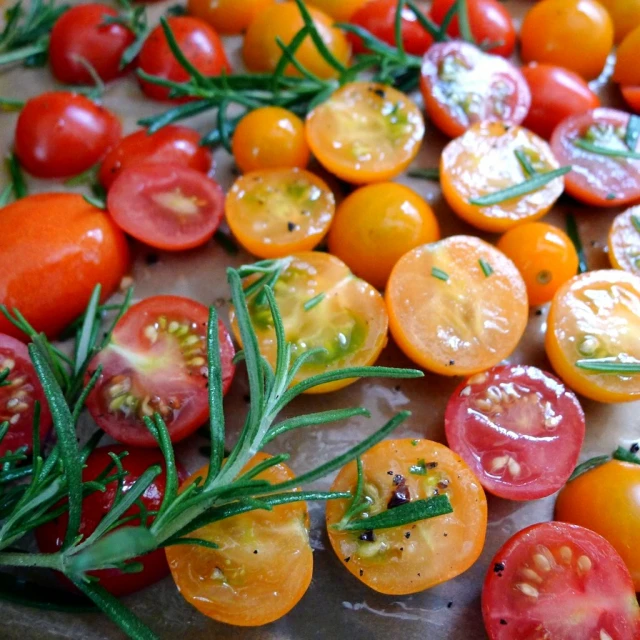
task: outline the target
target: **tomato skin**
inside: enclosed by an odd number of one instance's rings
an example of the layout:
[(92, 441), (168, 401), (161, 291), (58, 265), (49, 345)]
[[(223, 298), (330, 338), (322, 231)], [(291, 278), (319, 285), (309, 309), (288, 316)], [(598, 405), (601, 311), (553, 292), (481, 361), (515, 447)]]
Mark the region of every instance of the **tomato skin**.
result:
[(637, 60), (640, 53), (640, 25), (627, 35), (617, 49), (616, 56), (616, 63), (613, 76), (613, 80), (623, 85), (628, 85), (635, 86), (640, 84), (640, 74), (637, 68)]
[(640, 235), (635, 223), (640, 217), (640, 207), (632, 207), (615, 217), (609, 231), (608, 238), (608, 251), (609, 259), (613, 268), (627, 271), (636, 275), (640, 275)]
[(34, 176), (42, 178), (62, 178), (82, 173), (100, 161), (121, 137), (121, 124), (113, 114), (82, 95), (61, 91), (54, 91), (41, 94), (27, 101), (18, 118), (15, 134), (15, 152), (23, 168)]
[[(52, 193), (28, 196), (3, 208), (0, 218), (0, 302), (10, 308), (18, 308), (36, 330), (45, 332), (49, 337), (54, 337), (72, 321), (84, 312), (96, 284), (102, 284), (102, 300), (106, 299), (115, 291), (129, 266), (129, 252), (124, 235), (106, 213), (89, 204), (78, 194)], [(2, 315), (0, 319), (0, 332), (25, 339)]]
[[(186, 16), (168, 17), (167, 22), (172, 31), (178, 45), (188, 60), (205, 76), (216, 76), (231, 70), (222, 42), (217, 33), (206, 23), (199, 19)], [(170, 49), (163, 30), (162, 25), (158, 25), (149, 35), (140, 52), (138, 60), (139, 68), (146, 73), (167, 80), (180, 83), (189, 80), (189, 75), (176, 59)], [(150, 98), (163, 101), (186, 102), (193, 99), (188, 97), (180, 98), (169, 98), (170, 89), (151, 83), (139, 78), (140, 85), (144, 93)]]
[(615, 42), (620, 43), (636, 26), (640, 24), (640, 0), (598, 0), (610, 14), (615, 28)]
[(155, 163), (162, 164), (179, 164), (207, 174), (213, 169), (213, 160), (211, 151), (206, 147), (200, 146), (200, 133), (188, 127), (173, 125), (169, 125), (152, 134), (143, 129), (132, 133), (122, 138), (118, 143), (105, 157), (99, 171), (99, 182), (108, 190), (121, 171), (134, 165)]
[(187, 0), (187, 10), (189, 14), (209, 24), (221, 34), (240, 34), (247, 29), (256, 16), (273, 4), (276, 0), (215, 0)]
[(309, 0), (308, 4), (316, 7), (331, 17), (337, 22), (345, 22), (350, 21), (356, 12), (368, 2), (368, 0)]
[(587, 83), (577, 74), (562, 67), (544, 64), (532, 63), (520, 68), (531, 90), (531, 107), (522, 125), (545, 139), (550, 139), (553, 132), (557, 125), (567, 117), (585, 112), (600, 106), (600, 99), (589, 87)]

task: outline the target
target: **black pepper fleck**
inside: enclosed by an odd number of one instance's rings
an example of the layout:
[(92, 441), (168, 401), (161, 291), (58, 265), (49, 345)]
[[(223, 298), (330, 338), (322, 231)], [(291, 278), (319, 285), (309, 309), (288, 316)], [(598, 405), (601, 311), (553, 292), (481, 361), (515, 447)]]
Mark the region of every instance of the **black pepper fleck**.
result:
[(293, 232), (297, 227), (298, 226), (294, 223), (290, 221), (288, 222), (287, 223), (287, 228), (289, 232)]
[(387, 475), (389, 475), (393, 476), (394, 474), (395, 473), (391, 470), (389, 470), (388, 472), (387, 470)]
[(397, 485), (387, 505), (387, 508), (390, 509), (400, 506), (407, 503), (411, 501), (409, 488), (405, 482), (403, 477), (401, 483)]
[(455, 361), (453, 360), (449, 360), (449, 365), (451, 366), (455, 365)]
[(411, 532), (406, 532), (404, 535), (405, 538), (408, 539), (409, 539), (411, 534), (409, 533)]
[(535, 315), (538, 316), (542, 316), (543, 312), (542, 309), (538, 309), (535, 311)]
[(351, 558), (349, 557), (351, 556), (347, 557), (344, 559), (345, 563), (348, 563), (350, 560)]
[(503, 626), (508, 624), (506, 620), (504, 619), (500, 619), (500, 624), (503, 625)]
[(254, 554), (258, 554), (258, 550), (254, 550), (253, 552)]
[(452, 608), (453, 604), (453, 603), (451, 600), (449, 603), (448, 601), (447, 608), (451, 609), (449, 608)]
[(405, 480), (404, 476), (403, 476), (400, 474), (396, 474), (393, 479), (393, 484), (397, 486), (402, 484)]
[(380, 88), (374, 88), (370, 90), (379, 97), (384, 99), (386, 94), (385, 95), (385, 91)]
[(639, 452), (640, 450), (640, 444), (638, 443), (633, 443), (630, 448), (630, 452), (634, 454)]
[(374, 542), (375, 540), (374, 531), (372, 530), (367, 530), (360, 535), (359, 538), (361, 541), (370, 542)]
[(364, 570), (362, 569), (359, 570), (359, 575), (362, 577), (364, 574)]
[(150, 253), (145, 257), (145, 261), (147, 265), (153, 265), (157, 263), (158, 263), (159, 259), (158, 255), (154, 253)]

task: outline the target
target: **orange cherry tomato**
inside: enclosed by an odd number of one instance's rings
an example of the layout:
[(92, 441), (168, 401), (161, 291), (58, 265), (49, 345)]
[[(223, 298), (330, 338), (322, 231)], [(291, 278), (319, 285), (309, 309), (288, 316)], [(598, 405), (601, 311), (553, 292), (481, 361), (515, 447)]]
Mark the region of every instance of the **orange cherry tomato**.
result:
[(636, 113), (640, 112), (640, 86), (623, 86), (620, 87), (622, 95), (625, 101), (630, 108)]
[(318, 8), (331, 17), (337, 22), (348, 22), (359, 9), (366, 4), (370, 0), (308, 0), (307, 4)]
[(475, 200), (519, 184), (531, 177), (531, 171), (544, 172), (557, 169), (559, 165), (547, 143), (526, 129), (516, 126), (509, 126), (499, 123), (484, 122), (473, 125), (466, 133), (449, 143), (441, 155), (440, 178), (443, 195), (454, 211), (467, 222), (485, 231), (502, 232), (526, 221), (533, 221), (545, 215), (564, 191), (564, 181), (562, 177), (555, 178), (534, 192), (488, 205), (472, 204)]
[[(623, 372), (624, 363), (638, 363), (640, 359), (640, 277), (620, 270), (601, 270), (582, 274), (565, 283), (556, 293), (551, 305), (548, 320), (546, 338), (546, 351), (552, 366), (565, 383), (577, 392), (591, 399), (603, 402), (622, 402), (640, 399), (640, 375)], [(611, 368), (598, 372), (598, 365)]]
[(240, 34), (246, 30), (254, 19), (258, 15), (275, 2), (275, 0), (187, 0), (187, 10), (189, 14), (206, 22), (220, 33), (225, 34)]
[[(282, 55), (282, 51), (276, 42), (277, 37), (285, 44), (289, 44), (298, 31), (305, 26), (296, 2), (289, 1), (269, 6), (254, 19), (247, 30), (243, 46), (243, 55), (244, 61), (249, 70), (257, 72), (270, 72), (275, 69)], [(344, 34), (333, 26), (333, 20), (322, 11), (309, 6), (309, 11), (324, 43), (334, 57), (346, 66), (350, 57), (350, 47)], [(310, 72), (322, 78), (330, 78), (338, 76), (336, 69), (327, 63), (308, 35), (296, 52), (296, 59)], [(285, 67), (285, 74), (297, 76), (301, 73), (290, 64)]]
[(610, 15), (614, 25), (615, 33), (615, 42), (620, 43), (634, 29), (640, 24), (640, 0), (597, 0), (603, 5)]
[(410, 188), (401, 184), (384, 182), (361, 187), (348, 196), (339, 206), (328, 239), (330, 252), (345, 262), (355, 274), (381, 290), (386, 284), (392, 269), (400, 258), (408, 251), (418, 246), (438, 240), (440, 236), (438, 223), (430, 206), (423, 198)]
[(278, 107), (269, 106), (260, 108), (250, 112), (239, 122), (232, 139), (232, 150), (236, 164), (242, 172), (276, 168), (293, 167), (305, 168), (309, 162), (310, 151), (305, 138), (304, 124), (300, 118), (288, 110)]
[[(487, 522), (487, 501), (480, 483), (462, 459), (444, 445), (427, 440), (385, 440), (362, 455), (364, 496), (370, 503), (363, 515), (374, 516), (398, 505), (439, 495), (447, 495), (453, 508), (453, 513), (415, 522), (411, 524), (372, 531), (350, 531), (337, 528), (350, 504), (350, 500), (332, 500), (327, 503), (327, 525), (330, 542), (337, 556), (349, 572), (375, 591), (390, 595), (404, 595), (422, 591), (458, 576), (474, 564), (483, 549)], [(331, 490), (355, 492), (357, 479), (356, 462), (351, 462), (340, 471)]]
[(640, 73), (638, 69), (638, 58), (640, 54), (640, 22), (637, 27), (628, 34), (617, 49), (616, 56), (616, 63), (613, 76), (613, 80), (623, 85), (630, 85), (634, 86), (640, 84)]
[(252, 172), (238, 178), (227, 195), (225, 209), (227, 222), (235, 237), (246, 250), (260, 258), (280, 258), (295, 252), (312, 250), (326, 234), (333, 219), (335, 208), (335, 199), (333, 193), (324, 181), (310, 172), (294, 168), (290, 169), (275, 169)]
[(401, 173), (417, 155), (424, 135), (424, 121), (419, 109), (410, 97), (388, 86), (366, 82), (354, 82), (345, 85), (339, 89), (327, 100), (319, 105), (308, 114), (306, 122), (306, 135), (311, 150), (320, 163), (329, 171), (343, 180), (357, 184), (387, 180)]
[[(259, 626), (275, 621), (289, 612), (303, 596), (312, 580), (313, 556), (308, 537), (308, 514), (306, 503), (302, 501), (275, 506), (271, 511), (259, 509), (206, 525), (190, 535), (216, 543), (218, 550), (195, 545), (178, 545), (167, 547), (166, 554), (172, 576), (181, 595), (200, 612), (214, 620), (238, 626)], [(281, 462), (256, 475), (256, 479), (278, 484), (295, 478), (293, 472)], [(244, 474), (271, 456), (258, 452), (243, 469)], [(206, 478), (206, 467), (192, 475), (182, 487), (186, 488), (199, 478)]]
[(537, 222), (523, 224), (509, 230), (500, 239), (497, 246), (518, 268), (525, 281), (530, 305), (540, 305), (550, 301), (558, 288), (577, 274), (579, 261), (575, 247), (569, 237), (558, 228), (545, 223)]
[(640, 207), (633, 207), (618, 215), (614, 220), (610, 229), (608, 237), (609, 258), (613, 268), (625, 270), (640, 276)]
[(386, 296), (391, 332), (397, 344), (410, 359), (428, 370), (445, 375), (470, 375), (490, 368), (509, 356), (517, 345), (525, 329), (528, 317), (526, 286), (515, 265), (502, 253), (477, 237), (465, 236), (454, 236), (414, 249), (401, 258), (392, 271), (386, 290)]

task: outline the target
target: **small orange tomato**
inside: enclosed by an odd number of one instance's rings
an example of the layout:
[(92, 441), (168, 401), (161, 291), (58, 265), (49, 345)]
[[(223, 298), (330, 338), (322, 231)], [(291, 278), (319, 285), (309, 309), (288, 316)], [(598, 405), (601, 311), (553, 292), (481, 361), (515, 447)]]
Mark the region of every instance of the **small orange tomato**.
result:
[(628, 34), (617, 49), (616, 59), (616, 63), (614, 71), (613, 80), (623, 85), (640, 85), (640, 71), (638, 68), (638, 59), (640, 55), (640, 25)]
[(467, 222), (485, 231), (502, 232), (526, 221), (533, 221), (545, 215), (563, 192), (564, 182), (562, 176), (555, 179), (533, 192), (493, 204), (481, 206), (471, 203), (475, 200), (521, 183), (531, 177), (531, 171), (542, 172), (558, 169), (559, 165), (548, 144), (543, 140), (524, 128), (497, 123), (484, 122), (475, 124), (460, 137), (449, 143), (441, 155), (440, 179), (444, 197), (455, 212)]
[(613, 267), (617, 269), (622, 269), (640, 276), (640, 207), (633, 207), (615, 217), (610, 230), (608, 238), (609, 258)]
[(385, 295), (392, 335), (398, 345), (410, 359), (426, 369), (444, 375), (469, 375), (486, 370), (509, 356), (517, 345), (525, 329), (528, 317), (526, 286), (515, 265), (500, 251), (475, 236), (453, 236), (443, 240), (414, 249), (401, 258), (391, 273)]
[(337, 22), (348, 22), (358, 10), (368, 2), (368, 0), (308, 0), (307, 4), (318, 8), (331, 17)]
[(274, 0), (187, 0), (187, 10), (189, 14), (206, 22), (216, 29), (220, 34), (240, 34), (246, 30), (255, 17), (276, 1)]
[(355, 274), (380, 289), (384, 288), (393, 267), (406, 252), (416, 247), (439, 239), (438, 223), (432, 210), (425, 200), (409, 187), (400, 184), (384, 182), (361, 187), (348, 196), (339, 206), (328, 239), (330, 252), (344, 261)]
[(525, 281), (530, 305), (540, 305), (550, 301), (558, 288), (577, 274), (579, 259), (575, 248), (569, 237), (558, 228), (545, 223), (537, 222), (523, 224), (509, 230), (500, 239), (497, 246), (518, 268)]
[(615, 28), (615, 42), (620, 43), (636, 26), (640, 25), (640, 0), (598, 0), (610, 14)]

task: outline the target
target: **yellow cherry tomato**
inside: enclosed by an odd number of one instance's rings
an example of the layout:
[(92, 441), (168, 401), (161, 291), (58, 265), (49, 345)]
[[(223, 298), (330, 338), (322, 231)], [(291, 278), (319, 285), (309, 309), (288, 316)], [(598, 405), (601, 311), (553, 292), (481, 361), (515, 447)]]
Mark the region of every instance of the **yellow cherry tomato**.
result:
[(570, 238), (558, 228), (545, 223), (536, 222), (523, 224), (511, 229), (500, 238), (497, 247), (514, 262), (524, 279), (527, 289), (529, 304), (533, 306), (549, 302), (559, 287), (577, 274), (579, 262), (577, 252)]
[(384, 288), (394, 265), (406, 252), (416, 247), (440, 239), (438, 224), (431, 208), (423, 198), (410, 188), (400, 184), (384, 182), (361, 187), (348, 196), (339, 206), (328, 239), (330, 252), (345, 262), (355, 274), (378, 288)]
[(225, 34), (239, 34), (245, 31), (255, 17), (276, 1), (274, 0), (187, 0), (187, 12), (191, 15), (201, 19), (211, 25), (219, 32)]
[(300, 118), (288, 110), (278, 107), (269, 106), (259, 108), (250, 112), (240, 120), (232, 138), (232, 150), (237, 167), (243, 172), (274, 168), (293, 167), (305, 168), (309, 162), (310, 150), (305, 138), (304, 125)]
[(613, 78), (617, 82), (623, 85), (640, 85), (640, 72), (638, 62), (640, 55), (640, 25), (628, 34), (618, 48)]
[(640, 277), (623, 271), (615, 270), (601, 270), (582, 274), (565, 283), (556, 293), (549, 312), (546, 339), (546, 351), (552, 366), (565, 383), (577, 392), (591, 399), (603, 402), (622, 402), (640, 399), (640, 373), (625, 373), (624, 366), (640, 364)]
[(326, 169), (343, 180), (358, 184), (387, 180), (401, 173), (417, 155), (424, 133), (424, 122), (421, 112), (410, 97), (388, 86), (366, 82), (354, 82), (345, 85), (332, 94), (330, 98), (319, 105), (308, 114), (306, 122), (306, 135), (313, 154)]
[(615, 32), (615, 42), (619, 43), (634, 29), (640, 24), (640, 0), (598, 0), (607, 10), (613, 21)]
[(308, 0), (307, 4), (314, 6), (321, 10), (331, 17), (337, 22), (347, 22), (351, 20), (356, 11), (366, 4), (368, 0)]
[(486, 370), (509, 356), (517, 345), (525, 329), (529, 312), (525, 284), (515, 265), (500, 251), (475, 236), (453, 236), (443, 240), (414, 249), (401, 258), (392, 271), (387, 287), (385, 298), (388, 307), (390, 328), (395, 341), (408, 357), (423, 367), (439, 374), (465, 376)]
[(611, 263), (614, 268), (628, 271), (640, 276), (640, 207), (633, 207), (615, 217), (610, 230), (608, 238), (609, 258)]
[(225, 206), (226, 220), (235, 237), (246, 250), (260, 258), (280, 258), (295, 252), (312, 250), (327, 233), (335, 212), (335, 197), (325, 182), (310, 172), (295, 168), (291, 169), (275, 169), (252, 172), (238, 178), (227, 195)]
[(502, 232), (526, 221), (533, 221), (545, 215), (564, 191), (564, 181), (562, 176), (552, 180), (534, 192), (485, 206), (472, 204), (473, 200), (487, 196), (521, 183), (531, 177), (533, 171), (544, 172), (556, 169), (560, 166), (547, 143), (541, 138), (524, 128), (492, 122), (481, 122), (473, 125), (461, 136), (448, 144), (441, 155), (440, 179), (444, 197), (455, 212), (467, 222), (485, 231)]

